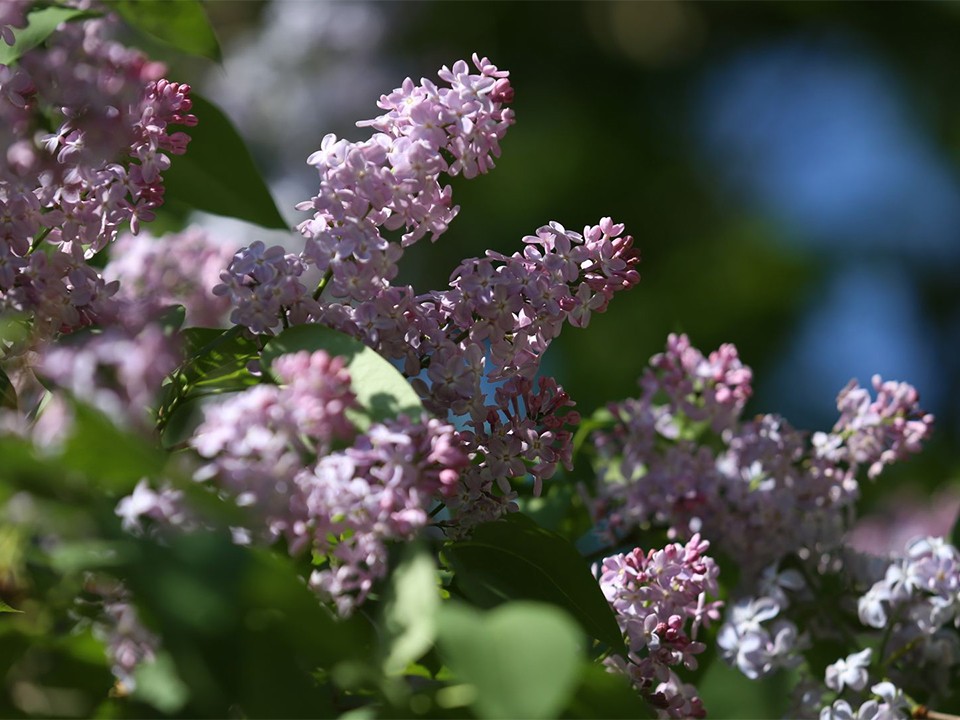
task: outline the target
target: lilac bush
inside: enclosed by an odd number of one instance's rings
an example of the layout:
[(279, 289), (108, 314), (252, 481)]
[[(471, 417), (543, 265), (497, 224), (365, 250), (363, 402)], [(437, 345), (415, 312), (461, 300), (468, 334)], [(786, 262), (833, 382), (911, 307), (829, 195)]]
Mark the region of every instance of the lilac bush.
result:
[[(479, 55), (440, 68), (437, 81), (408, 79), (379, 100), (380, 116), (357, 123), (373, 135), (357, 143), (328, 135), (307, 159), (320, 180), (288, 245), (232, 246), (193, 226), (154, 237), (141, 227), (162, 211), (165, 173), (190, 149), (188, 130), (212, 119), (193, 115), (190, 85), (168, 81), (163, 66), (112, 38), (121, 21), (110, 9), (83, 5), (40, 41), (0, 68), (0, 132), (8, 162), (0, 170), (0, 314), (20, 331), (0, 336), (0, 446), (9, 465), (2, 496), (16, 573), (0, 582), (25, 607), (23, 624), (13, 615), (9, 708), (22, 715), (159, 712), (164, 715), (307, 714), (590, 716), (611, 711), (662, 717), (705, 717), (711, 698), (696, 685), (716, 656), (753, 681), (791, 672), (793, 715), (826, 718), (920, 717), (926, 704), (950, 703), (960, 655), (960, 552), (947, 538), (918, 538), (889, 558), (868, 557), (846, 545), (863, 485), (921, 450), (933, 427), (913, 385), (873, 377), (869, 389), (852, 380), (837, 396), (838, 421), (826, 432), (803, 433), (775, 413), (744, 417), (754, 376), (731, 343), (705, 354), (685, 335), (671, 335), (640, 376), (638, 397), (615, 402), (584, 421), (569, 394), (542, 369), (544, 354), (567, 325), (583, 330), (617, 293), (637, 286), (639, 253), (625, 227), (606, 216), (577, 233), (552, 220), (522, 239), (518, 251), (462, 260), (439, 291), (395, 284), (404, 250), (425, 237), (437, 242), (458, 214), (449, 178), (473, 179), (492, 170), (514, 116), (510, 74)], [(29, 693), (48, 680), (26, 645), (114, 676), (114, 687), (79, 683), (90, 702), (59, 714)], [(0, 9), (0, 38), (11, 48), (52, 9), (14, 1)], [(525, 511), (553, 498), (574, 497), (557, 532), (534, 524)], [(584, 504), (593, 532), (572, 531), (578, 502)]]

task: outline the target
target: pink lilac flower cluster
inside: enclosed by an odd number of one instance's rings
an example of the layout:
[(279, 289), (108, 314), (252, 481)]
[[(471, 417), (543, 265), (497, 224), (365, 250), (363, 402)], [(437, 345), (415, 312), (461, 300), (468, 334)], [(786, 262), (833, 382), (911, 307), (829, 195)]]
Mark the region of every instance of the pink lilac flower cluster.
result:
[[(114, 308), (110, 298), (117, 286), (105, 283), (87, 261), (110, 243), (127, 222), (135, 232), (142, 220), (150, 220), (163, 199), (162, 173), (170, 166), (169, 154), (184, 154), (189, 138), (184, 132), (171, 132), (172, 125), (193, 126), (198, 120), (190, 112), (189, 86), (163, 80), (164, 66), (150, 61), (142, 54), (104, 37), (113, 21), (109, 17), (77, 23), (65, 23), (40, 46), (25, 53), (14, 66), (0, 65), (0, 145), (6, 148), (5, 162), (0, 163), (0, 310), (10, 309), (29, 314), (42, 337), (111, 319)], [(51, 122), (56, 131), (44, 135)], [(16, 14), (16, 7), (4, 12)]]
[(719, 568), (706, 552), (710, 544), (695, 534), (685, 546), (678, 543), (644, 553), (640, 548), (604, 559), (600, 571), (599, 585), (615, 613), (628, 648), (628, 657), (614, 656), (605, 661), (609, 669), (626, 674), (644, 697), (666, 717), (704, 717), (706, 712), (693, 686), (682, 683), (672, 668), (682, 665), (691, 671), (697, 667), (696, 655), (705, 650), (705, 645), (696, 639), (699, 628), (719, 618), (721, 602), (707, 599), (717, 594)]
[(868, 392), (851, 382), (837, 399), (841, 417), (830, 433), (816, 433), (811, 440), (777, 415), (763, 415), (745, 422), (738, 418), (750, 393), (750, 370), (742, 366), (730, 344), (707, 357), (691, 346), (684, 336), (671, 336), (666, 353), (656, 356), (641, 380), (642, 396), (609, 406), (614, 418), (613, 428), (596, 434), (596, 445), (601, 464), (595, 515), (615, 537), (649, 523), (664, 525), (681, 537), (699, 531), (730, 556), (742, 559), (746, 576), (753, 576), (791, 551), (820, 560), (840, 545), (851, 508), (859, 493), (858, 473), (864, 467), (873, 478), (879, 469), (918, 450), (931, 431), (932, 417), (919, 410), (917, 393), (910, 385), (873, 380), (880, 395), (871, 402)]
[[(474, 176), (490, 169), (513, 115), (505, 106), (513, 97), (506, 73), (474, 55), (475, 74), (461, 61), (439, 72), (447, 87), (439, 88), (426, 79), (417, 86), (410, 80), (379, 102), (386, 114), (360, 124), (380, 131), (369, 141), (354, 144), (328, 135), (309, 161), (321, 172), (319, 195), (299, 208), (313, 210), (315, 216), (299, 226), (307, 242), (301, 256), (256, 244), (239, 252), (214, 292), (229, 297), (235, 308), (231, 320), (261, 333), (285, 324), (316, 321), (354, 335), (403, 367), (429, 409), (440, 417), (461, 417), (465, 447), (475, 460), (448, 503), (452, 514), (445, 526), (452, 535), (516, 509), (513, 478), (530, 478), (536, 494), (560, 465), (571, 466), (570, 427), (580, 421), (567, 394), (549, 377), (533, 382), (543, 354), (565, 323), (584, 328), (593, 312), (603, 312), (616, 291), (636, 285), (638, 254), (624, 228), (607, 217), (578, 234), (552, 222), (526, 238), (524, 252), (508, 256), (491, 252), (484, 258), (466, 260), (454, 271), (449, 289), (417, 296), (412, 287), (391, 286), (403, 248), (429, 233), (434, 241), (447, 227), (458, 209), (450, 205), (449, 189), (439, 186), (439, 174)], [(300, 280), (311, 264), (326, 275), (312, 295)], [(404, 230), (400, 244), (386, 240), (380, 230)], [(497, 387), (492, 400), (482, 388)]]
[(267, 247), (259, 240), (247, 247), (240, 249), (234, 256), (227, 270), (220, 274), (221, 282), (213, 287), (213, 294), (224, 299), (227, 304), (235, 308), (230, 316), (231, 323), (247, 327), (254, 332), (263, 333), (275, 327), (281, 319), (286, 323), (303, 324), (320, 313), (320, 307), (299, 279), (308, 267), (301, 256), (287, 252), (280, 246)]
[(272, 366), (280, 385), (259, 385), (205, 410), (205, 418), (190, 443), (207, 462), (197, 479), (209, 479), (228, 492), (240, 506), (249, 506), (258, 518), (250, 534), (259, 541), (272, 542), (283, 536), (292, 554), (308, 549), (330, 558), (327, 564), (313, 572), (310, 583), (320, 594), (335, 601), (344, 616), (363, 602), (375, 582), (386, 574), (388, 541), (409, 539), (428, 524), (430, 506), (451, 494), (468, 459), (462, 450), (453, 427), (425, 416), (416, 421), (405, 416), (372, 425), (365, 433), (359, 433), (346, 414), (356, 403), (343, 358), (304, 351), (279, 357)]
[(232, 258), (236, 248), (215, 239), (202, 228), (192, 227), (180, 233), (170, 233), (157, 238), (145, 232), (121, 234), (111, 248), (110, 259), (103, 271), (103, 278), (109, 283), (115, 282), (120, 285), (114, 298), (125, 303), (141, 303), (157, 309), (174, 304), (183, 305), (186, 311), (185, 326), (214, 327), (222, 325), (230, 309), (228, 299), (214, 295), (212, 289), (218, 282), (221, 270)]
[[(417, 86), (409, 78), (391, 94), (382, 97), (379, 104), (388, 113), (358, 124), (379, 130), (368, 141), (352, 142), (328, 134), (307, 162), (318, 169), (321, 183), (316, 197), (296, 207), (315, 213), (298, 227), (306, 242), (298, 260), (272, 263), (284, 276), (274, 280), (284, 291), (260, 287), (264, 281), (249, 275), (249, 261), (242, 256), (223, 274), (221, 293), (228, 294), (237, 310), (232, 321), (261, 331), (278, 326), (284, 313), (293, 315), (286, 322), (303, 322), (309, 319), (310, 304), (271, 303), (266, 297), (275, 292), (287, 299), (311, 297), (299, 280), (305, 265), (314, 265), (329, 277), (327, 295), (345, 301), (368, 301), (385, 288), (396, 275), (403, 249), (429, 233), (434, 241), (444, 232), (459, 210), (451, 204), (452, 187), (440, 185), (440, 174), (473, 176), (493, 167), (492, 157), (500, 154), (499, 142), (513, 122), (513, 112), (504, 106), (513, 99), (508, 74), (474, 55), (475, 74), (463, 60), (439, 72), (446, 86), (441, 88), (425, 78)], [(391, 243), (380, 231), (403, 230), (402, 244)], [(278, 248), (256, 250), (257, 257), (269, 256), (285, 254)]]
[(128, 424), (147, 431), (154, 423), (149, 411), (154, 406), (164, 380), (180, 361), (179, 354), (162, 327), (153, 322), (138, 327), (126, 328), (118, 324), (82, 342), (52, 346), (42, 354), (38, 369), (40, 373), (84, 402), (95, 407), (115, 422)]

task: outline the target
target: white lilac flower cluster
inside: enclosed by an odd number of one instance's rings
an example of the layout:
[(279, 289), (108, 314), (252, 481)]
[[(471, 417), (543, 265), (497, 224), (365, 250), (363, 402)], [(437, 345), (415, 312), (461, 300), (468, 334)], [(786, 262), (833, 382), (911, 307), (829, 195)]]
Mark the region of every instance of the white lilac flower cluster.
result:
[(762, 415), (747, 421), (739, 419), (750, 392), (751, 371), (741, 363), (732, 344), (705, 357), (685, 336), (671, 336), (665, 353), (654, 357), (641, 379), (642, 396), (611, 405), (612, 427), (594, 436), (601, 461), (595, 516), (616, 537), (650, 523), (667, 526), (671, 533), (684, 537), (699, 531), (727, 555), (741, 559), (745, 575), (752, 578), (790, 552), (822, 561), (840, 545), (852, 505), (859, 495), (858, 474), (865, 468), (872, 479), (885, 466), (916, 452), (931, 432), (933, 417), (920, 410), (916, 390), (906, 384), (873, 379), (877, 398), (853, 382), (842, 391), (837, 401), (841, 416), (830, 433), (817, 432), (810, 440), (778, 415)]
[(719, 619), (721, 602), (707, 599), (717, 594), (719, 569), (713, 560), (705, 554), (710, 544), (696, 535), (685, 546), (678, 543), (644, 553), (639, 547), (628, 553), (605, 558), (600, 569), (599, 584), (614, 611), (628, 648), (627, 656), (614, 655), (604, 661), (609, 669), (626, 674), (641, 694), (664, 715), (671, 717), (704, 717), (706, 713), (694, 687), (682, 682), (671, 668), (681, 666), (691, 670), (697, 667), (697, 655), (707, 647), (696, 639), (699, 628)]
[(253, 519), (247, 533), (252, 540), (271, 543), (283, 536), (292, 554), (310, 550), (330, 558), (328, 564), (314, 571), (309, 584), (325, 597), (334, 600), (341, 614), (350, 614), (387, 570), (387, 542), (409, 539), (428, 524), (432, 505), (451, 495), (468, 460), (452, 426), (425, 416), (417, 420), (404, 416), (373, 425), (361, 434), (346, 415), (356, 404), (342, 356), (330, 358), (323, 350), (282, 355), (271, 365), (281, 384), (256, 386), (206, 410), (205, 419), (189, 442), (208, 463), (198, 472), (198, 479), (210, 481), (233, 497), (238, 505), (250, 508)]
[[(189, 98), (190, 86), (163, 80), (164, 65), (149, 61), (143, 54), (104, 37), (113, 21), (109, 17), (78, 23), (65, 23), (41, 46), (25, 52), (14, 66), (0, 65), (0, 144), (6, 149), (4, 162), (0, 163), (0, 310), (15, 310), (29, 315), (41, 337), (112, 319), (117, 311), (111, 299), (117, 285), (105, 282), (87, 260), (110, 243), (127, 222), (135, 232), (141, 221), (153, 219), (153, 210), (163, 202), (162, 174), (170, 165), (168, 154), (184, 154), (189, 138), (184, 132), (171, 132), (171, 125), (191, 126), (196, 123)], [(17, 3), (7, 4), (0, 19), (8, 25), (20, 22)], [(51, 123), (55, 131), (43, 135)]]

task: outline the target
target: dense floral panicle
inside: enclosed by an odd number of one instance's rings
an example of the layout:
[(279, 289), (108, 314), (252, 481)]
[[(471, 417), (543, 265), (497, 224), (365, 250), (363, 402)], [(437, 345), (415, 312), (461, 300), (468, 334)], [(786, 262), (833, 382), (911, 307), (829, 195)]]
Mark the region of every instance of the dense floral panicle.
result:
[[(610, 405), (613, 425), (594, 434), (600, 462), (596, 518), (614, 538), (650, 522), (667, 526), (671, 533), (684, 537), (700, 531), (731, 556), (741, 558), (744, 575), (753, 576), (788, 553), (798, 551), (825, 559), (841, 544), (850, 510), (859, 495), (858, 470), (868, 466), (871, 478), (885, 465), (914, 451), (929, 434), (932, 417), (918, 410), (916, 392), (907, 384), (874, 382), (880, 396), (872, 402), (868, 392), (851, 383), (840, 395), (841, 417), (831, 434), (817, 433), (810, 439), (776, 415), (762, 415), (746, 422), (739, 417), (750, 394), (751, 369), (742, 365), (732, 344), (706, 356), (691, 345), (686, 336), (669, 336), (666, 352), (655, 356), (641, 378), (641, 397)], [(766, 538), (762, 546), (755, 543), (758, 536)]]
[[(268, 543), (284, 536), (292, 553), (309, 549), (328, 556), (328, 564), (314, 571), (310, 584), (322, 595), (334, 601), (341, 613), (347, 614), (364, 601), (374, 582), (386, 574), (387, 541), (409, 539), (428, 524), (431, 505), (452, 495), (469, 460), (453, 427), (427, 416), (414, 420), (405, 416), (373, 425), (360, 435), (345, 413), (357, 404), (343, 358), (303, 351), (278, 357), (272, 367), (281, 385), (259, 385), (205, 411), (206, 418), (189, 442), (209, 462), (197, 477), (213, 481), (242, 505), (250, 507), (259, 524), (250, 528), (252, 537)], [(348, 446), (333, 452), (334, 441)]]
[[(493, 168), (493, 157), (500, 155), (499, 143), (514, 117), (505, 104), (513, 99), (506, 72), (475, 56), (476, 74), (462, 61), (441, 70), (440, 77), (447, 85), (440, 87), (425, 79), (417, 86), (409, 78), (391, 94), (382, 96), (379, 105), (388, 113), (357, 125), (373, 127), (377, 132), (368, 140), (354, 143), (328, 134), (307, 162), (317, 168), (321, 180), (317, 195), (296, 207), (315, 214), (298, 226), (306, 240), (302, 258), (332, 276), (327, 296), (354, 302), (369, 301), (387, 287), (398, 271), (396, 265), (404, 248), (428, 234), (433, 241), (446, 231), (459, 209), (452, 204), (452, 187), (440, 185), (441, 174), (473, 176)], [(381, 231), (403, 230), (401, 246), (387, 241)]]
[[(6, 149), (6, 161), (0, 166), (0, 308), (34, 314), (41, 337), (94, 322), (108, 321), (103, 301), (111, 295), (87, 260), (110, 243), (127, 222), (135, 232), (141, 220), (151, 220), (164, 195), (161, 173), (169, 167), (169, 154), (184, 153), (189, 137), (181, 132), (170, 132), (173, 125), (194, 126), (188, 86), (161, 79), (164, 67), (105, 37), (112, 20), (105, 18), (61, 25), (43, 45), (25, 52), (15, 68), (0, 65), (0, 142)], [(51, 122), (56, 131), (44, 135)], [(16, 3), (3, 12), (15, 12)]]
[(219, 280), (221, 270), (228, 264), (236, 249), (225, 243), (216, 241), (202, 228), (190, 228), (180, 233), (170, 233), (158, 238), (144, 232), (135, 235), (128, 233), (122, 234), (111, 248), (110, 260), (103, 270), (104, 281), (118, 283), (119, 287), (115, 297), (121, 301), (146, 303), (157, 308), (173, 304), (182, 304), (186, 311), (185, 324), (189, 326), (214, 327), (222, 325), (230, 308), (229, 298), (215, 296), (212, 291)]
[(387, 568), (386, 541), (409, 539), (429, 523), (428, 511), (434, 502), (447, 498), (455, 491), (460, 475), (470, 461), (460, 447), (453, 427), (425, 415), (418, 421), (403, 416), (375, 426), (356, 439), (352, 447), (320, 459), (315, 468), (305, 470), (296, 478), (306, 504), (313, 546), (330, 555), (329, 566), (314, 571), (310, 584), (322, 594), (333, 599), (342, 614), (348, 614), (365, 599), (373, 584), (385, 575)]
[(819, 434), (814, 440), (830, 460), (845, 462), (852, 466), (867, 466), (869, 478), (879, 476), (884, 467), (919, 451), (924, 440), (928, 439), (932, 431), (933, 416), (922, 411), (919, 406), (919, 395), (914, 387), (906, 383), (884, 382), (878, 374), (872, 377), (872, 386), (877, 395), (876, 399), (871, 398), (869, 390), (861, 388), (854, 379), (839, 393), (837, 407), (841, 414), (830, 435)]
[(610, 669), (627, 674), (643, 695), (670, 717), (704, 717), (703, 707), (692, 688), (689, 693), (676, 685), (679, 681), (669, 668), (681, 665), (693, 670), (697, 667), (696, 656), (706, 648), (696, 640), (698, 628), (719, 618), (720, 602), (706, 599), (717, 594), (719, 567), (705, 553), (710, 544), (696, 535), (685, 546), (678, 543), (644, 553), (639, 547), (630, 553), (604, 558), (600, 570), (600, 587), (615, 613), (629, 650), (627, 658), (615, 657), (605, 663)]
[(229, 320), (234, 324), (245, 326), (257, 333), (263, 333), (280, 325), (281, 317), (286, 317), (295, 322), (302, 322), (319, 311), (319, 307), (300, 279), (307, 267), (301, 257), (287, 252), (280, 246), (267, 247), (260, 240), (237, 252), (227, 269), (220, 273), (220, 283), (213, 287), (212, 291), (215, 296), (228, 298), (233, 309)]

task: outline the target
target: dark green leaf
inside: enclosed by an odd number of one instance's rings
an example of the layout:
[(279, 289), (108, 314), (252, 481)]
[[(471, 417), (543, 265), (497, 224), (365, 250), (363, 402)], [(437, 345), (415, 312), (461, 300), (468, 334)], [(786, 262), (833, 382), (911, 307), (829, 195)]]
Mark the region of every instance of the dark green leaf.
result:
[(300, 325), (288, 329), (267, 343), (261, 356), (266, 370), (278, 356), (303, 350), (311, 351), (324, 350), (331, 355), (343, 356), (351, 376), (353, 390), (364, 413), (351, 413), (350, 418), (363, 430), (372, 422), (382, 421), (404, 413), (418, 418), (424, 410), (418, 396), (407, 380), (391, 363), (359, 341), (341, 332), (319, 325)]
[(0, 369), (0, 408), (5, 408), (13, 410), (17, 410), (18, 404), (17, 397), (15, 389), (11, 381), (1, 367)]
[(99, 13), (72, 8), (53, 6), (33, 10), (27, 17), (28, 22), (27, 27), (14, 30), (16, 40), (14, 46), (8, 46), (0, 40), (0, 64), (9, 65), (13, 64), (25, 53), (43, 43), (56, 29), (62, 23), (92, 17), (98, 17)]
[(290, 559), (265, 550), (235, 546), (227, 533), (178, 536), (161, 545), (145, 540), (137, 542), (139, 552), (122, 571), (146, 620), (163, 637), (164, 647), (176, 667), (178, 677), (188, 688), (189, 700), (179, 712), (182, 716), (312, 717), (333, 715), (329, 691), (315, 682), (312, 675), (318, 667), (332, 671), (341, 661), (360, 661), (371, 652), (373, 641), (367, 624), (360, 616), (339, 622), (326, 610), (297, 574)]
[(198, 119), (198, 124), (187, 131), (191, 138), (186, 154), (174, 157), (170, 167), (164, 174), (165, 192), (167, 196), (198, 210), (235, 218), (273, 229), (289, 229), (271, 195), (245, 144), (227, 117), (214, 105), (195, 92), (191, 92), (194, 113)]
[(0, 613), (22, 613), (23, 611), (13, 608), (6, 603), (2, 600), (0, 600)]
[(486, 613), (478, 612), (466, 606), (453, 603), (445, 604), (439, 617), (439, 645), (448, 665), (458, 678), (474, 687), (472, 704), (480, 718), (553, 718), (567, 702), (576, 684), (582, 661), (582, 636), (578, 627), (565, 612), (554, 606), (532, 602), (513, 602)]
[(538, 526), (520, 513), (513, 513), (506, 519), (480, 525), (469, 539), (454, 543), (443, 551), (455, 571), (457, 586), (469, 600), (486, 608), (508, 600), (525, 599), (549, 602), (566, 610), (578, 621), (587, 633), (617, 651), (623, 651), (622, 635), (613, 613), (585, 561), (571, 544), (560, 536)]
[(221, 61), (221, 50), (217, 39), (204, 10), (199, 0), (111, 0), (109, 7), (119, 13), (126, 21), (139, 30), (155, 38), (165, 42), (184, 52), (209, 58), (217, 62)]
[[(163, 400), (158, 412), (161, 427), (164, 431), (163, 442), (168, 446), (175, 444), (181, 440), (180, 436), (189, 425), (191, 412), (196, 408), (187, 406), (191, 400), (211, 395), (242, 390), (258, 383), (258, 378), (250, 373), (247, 366), (260, 355), (257, 344), (243, 333), (243, 328), (235, 327), (228, 330), (213, 328), (188, 328), (180, 334), (184, 347), (185, 360), (166, 387)], [(174, 422), (175, 416), (180, 422)]]
[(122, 430), (101, 412), (83, 404), (75, 403), (72, 408), (74, 415), (71, 430), (58, 460), (72, 472), (84, 476), (92, 486), (120, 493), (130, 493), (142, 477), (158, 477), (166, 465), (167, 456), (140, 436)]
[(562, 717), (591, 719), (592, 718), (656, 718), (656, 713), (652, 707), (641, 698), (639, 694), (630, 684), (625, 676), (608, 672), (600, 666), (593, 663), (586, 664), (581, 671), (580, 682)]

